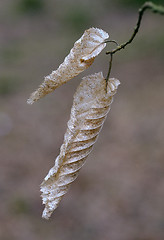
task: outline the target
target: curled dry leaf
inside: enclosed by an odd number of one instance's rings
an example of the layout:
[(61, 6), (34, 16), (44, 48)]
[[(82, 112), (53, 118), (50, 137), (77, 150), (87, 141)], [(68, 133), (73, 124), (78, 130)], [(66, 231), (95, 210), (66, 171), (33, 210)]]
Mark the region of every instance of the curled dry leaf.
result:
[(67, 192), (70, 185), (76, 178), (79, 171), (85, 162), (88, 155), (91, 151), (95, 142), (96, 142), (98, 136), (106, 117), (113, 99), (113, 96), (116, 92), (117, 88), (120, 83), (118, 79), (109, 79), (109, 80), (106, 92), (106, 82), (103, 76), (102, 72), (101, 72), (85, 77), (84, 77), (75, 94), (73, 104), (71, 111), (70, 119), (68, 122), (68, 127), (64, 137), (64, 142), (60, 149), (60, 153), (56, 159), (54, 167), (51, 168), (48, 174), (41, 185), (42, 199), (45, 206), (42, 217), (46, 219), (50, 217), (52, 213), (57, 207), (63, 195)]
[(32, 93), (30, 97), (27, 101), (27, 103), (31, 104), (38, 100), (47, 94), (51, 92), (61, 85), (65, 83), (89, 67), (93, 62), (95, 58), (103, 49), (106, 45), (107, 44), (103, 42), (110, 36), (106, 32), (101, 29), (95, 28), (91, 28), (87, 30), (86, 30), (80, 39), (76, 41), (68, 56), (64, 59), (64, 61), (55, 72), (54, 70), (50, 75), (46, 76), (44, 81), (35, 92)]

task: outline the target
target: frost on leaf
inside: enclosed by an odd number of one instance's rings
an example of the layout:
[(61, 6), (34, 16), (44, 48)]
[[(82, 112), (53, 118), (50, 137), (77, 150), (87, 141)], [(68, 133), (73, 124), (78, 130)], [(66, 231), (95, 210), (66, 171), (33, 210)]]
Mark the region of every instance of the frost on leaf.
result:
[(57, 207), (62, 197), (68, 190), (71, 183), (75, 180), (78, 175), (79, 171), (85, 162), (87, 157), (91, 151), (95, 142), (96, 142), (98, 136), (106, 117), (113, 99), (113, 96), (116, 92), (117, 88), (120, 83), (119, 80), (113, 78), (109, 80), (106, 92), (106, 82), (103, 76), (102, 71), (93, 75), (88, 76), (83, 78), (74, 96), (73, 105), (71, 110), (70, 119), (67, 124), (68, 128), (64, 136), (64, 141), (60, 149), (60, 153), (56, 159), (54, 167), (51, 168), (48, 174), (41, 185), (42, 199), (43, 203), (45, 206), (42, 217), (48, 220), (52, 213)]
[(27, 103), (31, 104), (38, 100), (47, 94), (51, 92), (61, 85), (65, 83), (89, 67), (93, 62), (95, 58), (103, 49), (106, 45), (107, 44), (103, 42), (110, 36), (106, 32), (101, 29), (95, 28), (91, 28), (87, 30), (86, 30), (80, 39), (76, 41), (68, 56), (64, 59), (64, 61), (59, 67), (56, 71), (52, 71), (51, 75), (46, 76), (44, 81), (35, 92), (32, 93), (30, 97), (27, 101)]

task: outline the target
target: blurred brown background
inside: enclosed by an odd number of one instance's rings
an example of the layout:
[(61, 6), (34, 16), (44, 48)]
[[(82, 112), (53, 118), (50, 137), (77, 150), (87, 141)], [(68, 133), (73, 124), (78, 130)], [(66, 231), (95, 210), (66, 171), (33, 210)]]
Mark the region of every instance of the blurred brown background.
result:
[[(144, 16), (140, 31), (133, 43), (125, 49), (115, 55), (111, 76), (119, 79), (121, 84), (113, 102), (112, 107), (103, 129), (93, 151), (89, 157), (78, 178), (72, 186), (49, 221), (41, 219), (42, 206), (40, 197), (39, 186), (49, 169), (53, 166), (55, 158), (58, 154), (69, 117), (74, 92), (82, 77), (91, 73), (103, 71), (105, 77), (107, 73), (109, 56), (103, 51), (90, 68), (79, 76), (33, 105), (27, 105), (26, 100), (34, 89), (43, 81), (43, 77), (55, 70), (69, 52), (76, 40), (83, 34), (84, 30), (92, 26), (101, 28), (109, 33), (111, 38), (121, 43), (128, 39), (137, 20), (137, 10), (144, 1), (119, 0), (115, 1), (105, 0), (73, 0), (69, 1), (65, 0), (0, 0), (0, 7), (0, 240), (84, 240), (89, 239), (100, 240), (164, 240), (164, 234), (164, 111), (164, 17), (147, 12)], [(108, 45), (106, 50), (111, 49), (115, 45)], [(163, 0), (154, 2), (163, 4)]]

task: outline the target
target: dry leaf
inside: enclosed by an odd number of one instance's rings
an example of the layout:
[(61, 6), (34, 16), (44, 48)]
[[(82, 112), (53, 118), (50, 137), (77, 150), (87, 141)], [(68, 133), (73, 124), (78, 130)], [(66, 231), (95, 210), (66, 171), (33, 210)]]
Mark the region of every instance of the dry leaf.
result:
[(42, 217), (46, 219), (50, 217), (52, 213), (57, 207), (63, 195), (67, 192), (70, 185), (76, 178), (79, 171), (85, 162), (88, 155), (91, 151), (95, 142), (96, 142), (98, 136), (106, 117), (113, 99), (113, 96), (116, 92), (117, 88), (120, 83), (118, 79), (110, 79), (107, 88), (107, 93), (105, 86), (106, 86), (106, 82), (103, 76), (102, 72), (85, 77), (84, 77), (75, 94), (73, 104), (71, 111), (70, 119), (68, 122), (68, 127), (64, 137), (64, 142), (60, 149), (60, 153), (56, 159), (54, 167), (51, 168), (48, 174), (41, 185), (42, 199), (45, 206)]
[(80, 39), (76, 41), (68, 56), (64, 59), (64, 61), (55, 72), (54, 70), (50, 75), (46, 76), (44, 81), (35, 92), (32, 93), (30, 97), (27, 101), (27, 103), (31, 104), (38, 100), (47, 94), (51, 92), (77, 75), (86, 69), (93, 63), (94, 59), (103, 49), (106, 45), (107, 44), (103, 42), (110, 36), (106, 32), (101, 29), (95, 28), (91, 28), (87, 30), (86, 30)]

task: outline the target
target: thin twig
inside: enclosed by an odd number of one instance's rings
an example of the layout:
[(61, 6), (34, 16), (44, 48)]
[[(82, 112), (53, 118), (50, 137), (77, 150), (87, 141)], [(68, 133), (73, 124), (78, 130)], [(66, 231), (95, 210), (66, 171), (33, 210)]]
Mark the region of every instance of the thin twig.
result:
[(115, 40), (107, 40), (105, 41), (106, 43), (111, 42), (113, 42), (117, 44), (117, 46), (114, 50), (106, 52), (107, 55), (110, 54), (109, 68), (108, 69), (107, 77), (105, 78), (106, 82), (106, 90), (107, 92), (107, 87), (112, 65), (113, 57), (114, 54), (122, 49), (123, 49), (129, 44), (132, 42), (139, 30), (141, 23), (142, 18), (145, 11), (148, 9), (152, 10), (152, 12), (157, 13), (163, 15), (164, 15), (164, 7), (159, 5), (157, 5), (151, 2), (145, 2), (139, 10), (139, 13), (137, 23), (134, 29), (134, 31), (132, 35), (128, 41), (120, 45), (119, 46)]
[(151, 2), (148, 2), (144, 3), (142, 7), (139, 10), (139, 14), (137, 23), (134, 29), (134, 31), (130, 39), (126, 42), (118, 46), (118, 47), (111, 51), (106, 52), (106, 54), (113, 54), (120, 50), (125, 48), (126, 46), (132, 42), (138, 32), (138, 31), (140, 27), (142, 18), (144, 13), (147, 9), (151, 9), (154, 13), (163, 14), (164, 14), (164, 7), (162, 6), (157, 5)]

